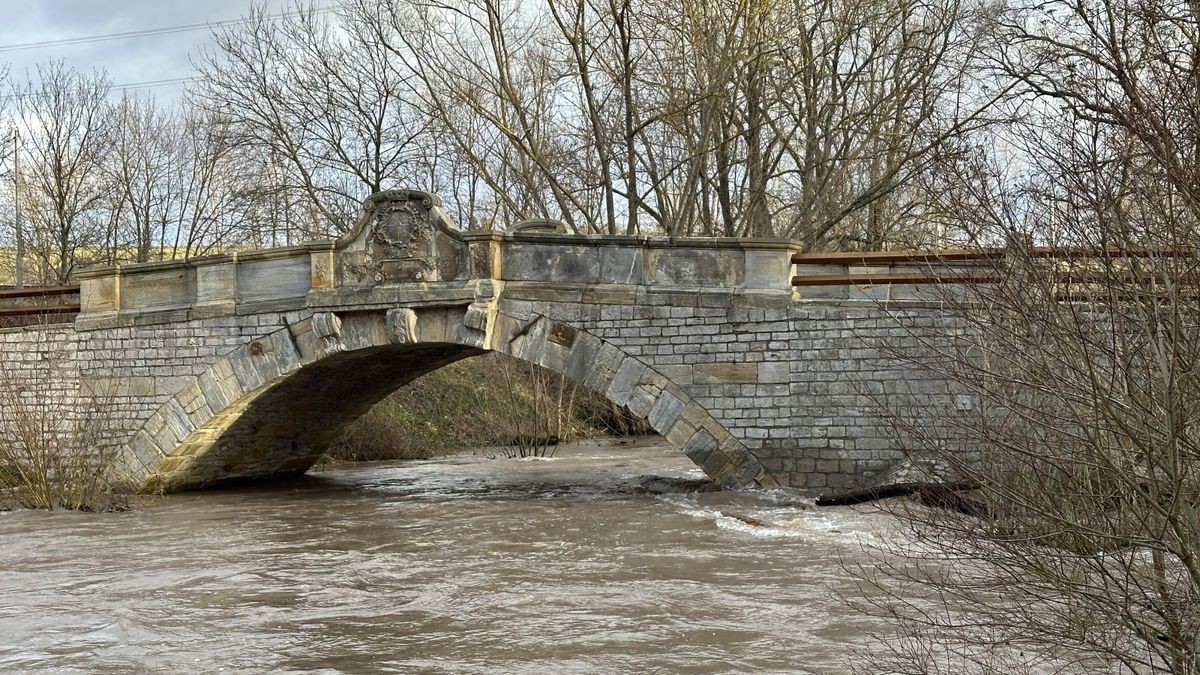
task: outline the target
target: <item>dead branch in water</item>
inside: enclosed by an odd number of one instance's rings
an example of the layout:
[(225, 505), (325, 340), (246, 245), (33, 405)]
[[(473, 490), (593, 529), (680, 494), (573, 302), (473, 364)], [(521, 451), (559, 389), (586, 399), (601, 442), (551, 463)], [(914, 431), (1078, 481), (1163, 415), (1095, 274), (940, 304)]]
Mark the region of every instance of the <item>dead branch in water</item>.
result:
[(920, 482), (902, 482), (853, 490), (839, 494), (818, 496), (815, 502), (817, 506), (845, 506), (920, 493), (924, 501), (926, 492), (935, 493), (940, 495), (979, 489), (981, 485), (978, 481), (971, 479), (942, 483)]

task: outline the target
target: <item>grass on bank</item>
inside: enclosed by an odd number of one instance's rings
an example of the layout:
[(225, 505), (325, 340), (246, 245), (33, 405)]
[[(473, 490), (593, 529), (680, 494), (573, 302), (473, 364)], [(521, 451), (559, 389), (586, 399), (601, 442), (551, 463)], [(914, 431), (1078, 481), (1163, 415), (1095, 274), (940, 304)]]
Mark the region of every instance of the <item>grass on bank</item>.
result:
[(423, 376), (394, 392), (349, 427), (327, 454), (332, 461), (363, 461), (431, 458), (464, 448), (495, 448), (497, 454), (514, 456), (551, 455), (556, 443), (605, 434), (624, 435), (650, 433), (645, 425), (602, 397), (550, 371), (495, 353), (460, 361)]

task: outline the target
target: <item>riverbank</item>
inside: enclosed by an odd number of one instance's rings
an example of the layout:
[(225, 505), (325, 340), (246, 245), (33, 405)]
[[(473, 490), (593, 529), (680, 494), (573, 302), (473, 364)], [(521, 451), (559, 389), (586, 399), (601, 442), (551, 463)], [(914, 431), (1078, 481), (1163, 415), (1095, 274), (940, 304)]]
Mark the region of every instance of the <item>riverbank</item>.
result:
[(614, 435), (620, 436), (653, 433), (599, 395), (551, 372), (495, 353), (466, 359), (434, 371), (395, 391), (349, 427), (328, 453), (330, 461), (364, 461), (428, 459), (471, 447), (551, 446), (583, 438)]

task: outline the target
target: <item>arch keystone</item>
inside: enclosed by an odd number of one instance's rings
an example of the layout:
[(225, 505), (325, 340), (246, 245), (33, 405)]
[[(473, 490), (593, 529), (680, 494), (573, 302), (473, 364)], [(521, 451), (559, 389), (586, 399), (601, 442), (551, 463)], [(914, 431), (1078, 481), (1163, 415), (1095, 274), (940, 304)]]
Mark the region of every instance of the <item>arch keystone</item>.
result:
[(407, 344), (419, 341), (419, 335), (417, 325), (417, 315), (411, 308), (399, 308), (386, 311), (386, 323), (389, 340), (394, 344)]

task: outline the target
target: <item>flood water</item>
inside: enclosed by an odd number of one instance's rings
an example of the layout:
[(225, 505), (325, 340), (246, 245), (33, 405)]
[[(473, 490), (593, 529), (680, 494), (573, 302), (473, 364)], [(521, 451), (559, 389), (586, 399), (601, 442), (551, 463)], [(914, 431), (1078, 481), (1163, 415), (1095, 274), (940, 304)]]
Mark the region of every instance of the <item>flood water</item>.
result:
[[(871, 644), (868, 632), (881, 626), (840, 605), (829, 593), (854, 588), (837, 559), (861, 557), (860, 545), (887, 534), (887, 516), (848, 509), (812, 509), (810, 495), (794, 491), (695, 492), (684, 479), (701, 479), (699, 469), (659, 439), (584, 442), (561, 447), (554, 459), (517, 461), (464, 453), (441, 460), (337, 466), (291, 483), (167, 496), (125, 513), (89, 514), (18, 511), (0, 515), (0, 671), (158, 672), (683, 673), (843, 672), (848, 649)], [(737, 516), (760, 520), (758, 528)]]

